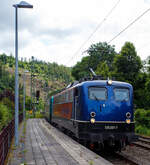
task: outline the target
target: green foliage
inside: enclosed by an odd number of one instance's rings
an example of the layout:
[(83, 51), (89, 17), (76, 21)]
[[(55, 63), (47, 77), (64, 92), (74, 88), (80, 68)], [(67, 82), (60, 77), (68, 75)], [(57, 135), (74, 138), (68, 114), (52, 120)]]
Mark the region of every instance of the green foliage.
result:
[(4, 97), (1, 102), (1, 103), (7, 107), (10, 113), (14, 114), (15, 106), (14, 102), (12, 101), (8, 98)]
[[(65, 86), (71, 82), (73, 81), (73, 77), (71, 75), (71, 68), (63, 66), (64, 65), (58, 65), (57, 63), (53, 63), (45, 62), (37, 60), (33, 57), (31, 58), (33, 59), (28, 62), (22, 58), (18, 63), (20, 69), (18, 70), (27, 70), (31, 71), (32, 69), (32, 73), (38, 75), (39, 81), (41, 81), (40, 84), (40, 88), (44, 88), (46, 94), (46, 87), (50, 87), (51, 91), (52, 92)], [(15, 81), (14, 74), (10, 73), (14, 73), (15, 59), (12, 55), (8, 56), (5, 54), (0, 54), (0, 102), (3, 97), (5, 97), (10, 98), (8, 100), (4, 100), (6, 107), (8, 104), (8, 109), (14, 109), (13, 105), (10, 106), (10, 104), (9, 100), (13, 99), (8, 97), (10, 96), (9, 95), (5, 96), (6, 91), (9, 91), (10, 93), (14, 93)], [(22, 112), (23, 108), (23, 89), (20, 83), (19, 86), (19, 112)], [(31, 106), (31, 98), (27, 96), (26, 97), (26, 110), (30, 110)], [(38, 104), (36, 106), (37, 110), (44, 109), (44, 104), (42, 100), (40, 99)], [(22, 75), (20, 71), (19, 76), (20, 80)]]
[(0, 63), (0, 92), (1, 94), (4, 90), (8, 90), (13, 91), (14, 89), (15, 83), (15, 79), (14, 75), (9, 74), (8, 70), (7, 72), (4, 65), (1, 61)]
[(147, 127), (140, 125), (139, 125), (135, 128), (135, 132), (138, 134), (142, 135), (146, 135), (150, 136), (150, 129), (147, 128)]
[(38, 110), (35, 114), (35, 118), (44, 118), (44, 115), (39, 111)]
[(8, 109), (8, 107), (2, 103), (0, 101), (0, 130), (5, 126), (9, 123), (8, 122), (12, 119), (12, 114), (10, 113), (10, 109)]
[(103, 79), (107, 79), (109, 77), (110, 79), (111, 75), (111, 71), (110, 73), (109, 68), (106, 62), (102, 62), (100, 63), (99, 63), (97, 67), (96, 72), (97, 75), (101, 75), (101, 76), (105, 78)]
[(26, 95), (25, 106), (26, 110), (30, 110), (31, 102), (31, 97), (27, 96)]
[(40, 97), (38, 104), (36, 105), (37, 111), (45, 109), (44, 108), (44, 103), (42, 99)]
[(139, 124), (144, 126), (148, 126), (149, 122), (148, 117), (147, 119), (146, 114), (147, 112), (143, 109), (137, 109), (135, 112), (135, 120), (138, 125), (139, 125)]
[(143, 134), (148, 135), (150, 135), (150, 110), (141, 109), (137, 109), (135, 112), (135, 118), (136, 126), (136, 130), (135, 128), (136, 133), (142, 134), (145, 135)]
[(42, 111), (39, 110), (35, 112), (35, 117), (33, 113), (32, 114), (28, 111), (26, 111), (26, 119), (33, 118), (44, 118), (44, 115)]
[[(59, 80), (57, 81), (63, 82), (68, 84), (73, 81), (73, 78), (71, 74), (71, 68), (63, 66), (64, 65), (58, 65), (57, 63), (53, 63), (45, 62), (37, 60), (33, 57), (32, 56), (32, 60), (29, 62), (28, 62), (25, 60), (21, 59), (18, 63), (19, 68), (23, 68), (22, 69), (31, 71), (32, 69), (32, 72), (37, 74), (43, 77), (45, 81), (50, 81), (48, 80), (54, 81)], [(1, 54), (0, 56), (0, 60), (2, 64), (3, 65), (7, 65), (7, 63), (9, 67), (14, 67), (15, 65), (15, 59), (12, 55), (8, 56), (5, 54)], [(12, 87), (10, 82), (12, 81), (8, 81), (9, 85)], [(1, 66), (0, 68), (0, 77), (1, 75)], [(1, 81), (0, 83), (0, 87), (4, 87), (1, 85)], [(12, 84), (13, 86), (14, 84), (14, 83)], [(8, 78), (7, 76), (6, 78)]]
[[(24, 63), (24, 65), (27, 65), (23, 67), (25, 68), (30, 71), (31, 71), (31, 67), (33, 72), (39, 74), (37, 75), (41, 75), (44, 79), (46, 81), (50, 80), (53, 81), (59, 80), (59, 81), (63, 82), (68, 83), (73, 80), (72, 76), (71, 75), (71, 68), (63, 66), (64, 65), (59, 65), (56, 63), (49, 63), (48, 61), (48, 63), (41, 61), (35, 60), (33, 61), (32, 61), (28, 63)], [(19, 66), (23, 68), (21, 65)]]
[[(147, 80), (147, 75), (148, 74), (141, 72), (137, 75), (136, 80), (136, 84), (135, 82), (133, 87), (134, 89), (134, 104), (139, 108), (144, 108), (142, 107), (146, 108), (150, 107), (149, 105), (150, 105), (149, 101), (147, 97), (149, 95), (147, 90), (145, 88), (145, 84)], [(143, 99), (144, 98), (146, 99)]]
[(89, 68), (92, 68), (93, 70), (97, 70), (97, 72), (103, 74), (105, 77), (106, 75), (104, 74), (108, 74), (108, 72), (106, 72), (106, 70), (104, 72), (99, 70), (101, 64), (103, 63), (104, 66), (102, 66), (106, 69), (106, 65), (108, 70), (112, 70), (113, 69), (113, 65), (112, 65), (114, 57), (116, 56), (116, 52), (115, 51), (114, 46), (109, 45), (105, 42), (99, 42), (99, 43), (91, 45), (87, 52), (89, 55), (90, 56), (83, 57), (80, 63), (79, 61), (72, 69), (72, 74), (75, 78), (75, 79), (79, 80), (81, 78), (90, 76), (91, 72), (90, 74)]
[(119, 76), (119, 80), (131, 82), (131, 83), (135, 84), (136, 82), (135, 80), (139, 73), (141, 68), (142, 68), (142, 63), (139, 56), (138, 57), (135, 49), (135, 48), (133, 44), (129, 42), (126, 42), (122, 48), (120, 53), (119, 55), (115, 57), (114, 61), (115, 75), (117, 75), (118, 78)]
[(90, 57), (89, 66), (91, 67), (95, 70), (100, 62), (106, 62), (106, 63), (111, 70), (112, 68), (112, 63), (114, 58), (116, 54), (114, 47), (114, 46), (109, 45), (105, 42), (99, 42), (99, 43), (91, 45), (87, 52), (88, 53)]
[(90, 76), (89, 75), (89, 56), (85, 57), (83, 57), (81, 62), (79, 62), (74, 66), (72, 70), (72, 75), (76, 78), (74, 79), (78, 80), (81, 78)]
[(48, 97), (52, 96), (62, 91), (62, 89), (59, 89), (49, 92)]

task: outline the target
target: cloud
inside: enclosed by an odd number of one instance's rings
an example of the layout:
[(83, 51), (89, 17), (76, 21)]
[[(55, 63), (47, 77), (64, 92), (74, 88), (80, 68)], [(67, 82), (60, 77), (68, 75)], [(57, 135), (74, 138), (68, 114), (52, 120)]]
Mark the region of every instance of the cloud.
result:
[(49, 36), (59, 39), (63, 39), (67, 37), (73, 35), (77, 35), (75, 34), (79, 33), (79, 29), (75, 28), (66, 28), (64, 29), (56, 27), (57, 28), (43, 28), (37, 29), (35, 30), (36, 34), (37, 35), (41, 36), (45, 36), (49, 37)]
[[(81, 0), (60, 0), (51, 1), (47, 0), (28, 0), (29, 3), (33, 4), (34, 8), (32, 9), (18, 9), (18, 20), (19, 42), (19, 56), (29, 58), (33, 56), (39, 59), (52, 62), (56, 62), (60, 64), (66, 64), (69, 66), (73, 65), (84, 56), (82, 52), (87, 49), (91, 44), (99, 42), (108, 41), (111, 39), (145, 10), (150, 8), (150, 0), (131, 0), (121, 1), (116, 8), (92, 37), (79, 51), (79, 49), (101, 21), (105, 18), (107, 14), (117, 2), (118, 0)], [(111, 45), (116, 45), (116, 50), (119, 51), (125, 42), (128, 41), (132, 42), (136, 47), (138, 53), (142, 59), (146, 58), (150, 52), (149, 47), (150, 37), (149, 22), (150, 12), (149, 12), (111, 43)], [(0, 3), (1, 7), (0, 14), (0, 53), (4, 52), (8, 54), (13, 53), (14, 55), (14, 46), (15, 14), (15, 10), (11, 5), (21, 2), (17, 0), (2, 0)], [(67, 62), (71, 59), (69, 63)]]

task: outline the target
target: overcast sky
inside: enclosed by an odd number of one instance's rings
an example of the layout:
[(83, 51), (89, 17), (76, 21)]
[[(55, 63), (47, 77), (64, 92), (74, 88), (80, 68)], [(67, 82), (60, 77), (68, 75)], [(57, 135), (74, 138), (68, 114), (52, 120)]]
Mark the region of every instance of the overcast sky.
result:
[[(81, 46), (113, 7), (119, 0), (28, 0), (29, 3), (33, 4), (34, 8), (32, 9), (19, 9), (18, 18), (19, 16), (19, 58), (23, 57), (28, 59), (34, 56), (35, 58), (49, 62), (55, 62), (69, 66), (73, 66), (76, 62), (82, 60), (80, 59), (87, 54), (81, 54), (93, 43), (109, 41), (131, 22), (145, 11), (150, 8), (150, 0), (121, 0), (115, 9), (103, 23), (102, 25), (88, 42), (78, 51)], [(116, 51), (119, 52), (121, 48), (126, 41), (132, 42), (135, 46), (138, 54), (142, 60), (150, 55), (150, 11), (117, 38), (110, 43), (111, 45), (115, 45)], [(14, 35), (15, 21), (15, 11), (12, 5), (21, 2), (16, 0), (0, 0), (0, 53), (15, 54), (14, 49), (14, 41), (15, 33)]]

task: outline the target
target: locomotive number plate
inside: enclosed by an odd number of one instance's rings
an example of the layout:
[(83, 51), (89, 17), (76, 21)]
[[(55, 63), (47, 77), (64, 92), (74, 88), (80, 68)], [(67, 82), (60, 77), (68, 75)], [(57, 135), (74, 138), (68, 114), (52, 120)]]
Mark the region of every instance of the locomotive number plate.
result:
[(118, 129), (118, 126), (105, 126), (105, 129), (111, 130), (116, 129)]

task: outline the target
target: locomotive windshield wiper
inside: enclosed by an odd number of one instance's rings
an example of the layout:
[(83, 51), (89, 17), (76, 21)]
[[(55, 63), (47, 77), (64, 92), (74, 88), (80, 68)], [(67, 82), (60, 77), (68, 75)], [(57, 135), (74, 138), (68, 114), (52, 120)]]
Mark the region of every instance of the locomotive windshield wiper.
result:
[(95, 99), (95, 100), (99, 101), (99, 100), (93, 93), (93, 95)]

